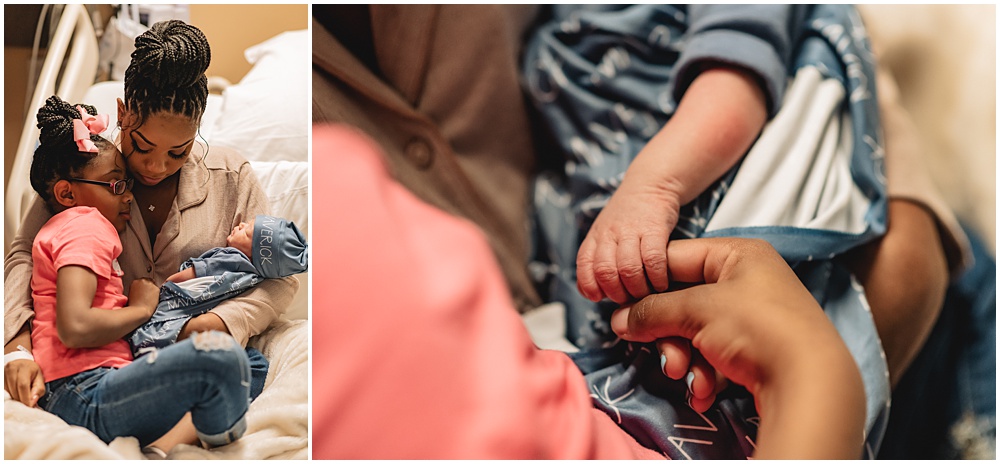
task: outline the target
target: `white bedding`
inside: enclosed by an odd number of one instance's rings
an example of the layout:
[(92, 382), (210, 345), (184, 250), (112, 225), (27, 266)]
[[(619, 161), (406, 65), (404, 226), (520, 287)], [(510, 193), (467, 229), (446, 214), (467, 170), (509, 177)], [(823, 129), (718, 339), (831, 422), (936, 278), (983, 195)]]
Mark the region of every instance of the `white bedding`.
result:
[[(211, 450), (182, 445), (175, 448), (167, 458), (174, 459), (308, 459), (308, 413), (309, 409), (307, 384), (309, 327), (305, 320), (279, 322), (262, 334), (251, 339), (250, 345), (259, 349), (269, 360), (270, 366), (263, 393), (251, 404), (248, 414), (248, 430), (241, 440), (229, 445)], [(37, 408), (29, 408), (13, 400), (4, 391), (4, 459), (144, 459), (136, 439), (131, 437), (119, 437), (107, 446), (87, 429), (69, 425), (54, 415)]]

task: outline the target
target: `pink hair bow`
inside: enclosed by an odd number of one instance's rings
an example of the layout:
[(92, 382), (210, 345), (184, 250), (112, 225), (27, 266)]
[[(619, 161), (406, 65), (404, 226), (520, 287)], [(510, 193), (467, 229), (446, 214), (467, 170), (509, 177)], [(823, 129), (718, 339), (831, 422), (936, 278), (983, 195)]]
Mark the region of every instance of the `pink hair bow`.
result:
[(74, 131), (74, 138), (80, 151), (97, 153), (98, 149), (90, 138), (90, 134), (98, 134), (104, 131), (108, 126), (110, 117), (106, 114), (90, 115), (83, 107), (78, 105), (77, 108), (81, 115), (81, 119), (73, 119)]

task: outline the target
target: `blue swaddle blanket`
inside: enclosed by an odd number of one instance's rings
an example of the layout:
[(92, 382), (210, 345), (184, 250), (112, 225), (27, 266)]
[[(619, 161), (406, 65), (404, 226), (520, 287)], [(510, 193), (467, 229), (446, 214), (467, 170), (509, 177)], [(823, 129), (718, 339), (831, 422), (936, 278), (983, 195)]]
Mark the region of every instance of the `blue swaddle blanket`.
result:
[(154, 348), (162, 348), (175, 342), (188, 319), (205, 313), (220, 303), (253, 287), (266, 278), (280, 278), (303, 272), (308, 269), (308, 245), (304, 235), (293, 222), (269, 215), (258, 215), (254, 218), (250, 241), (250, 257), (234, 247), (215, 247), (196, 257), (188, 259), (180, 265), (179, 272), (192, 267), (196, 277), (179, 283), (165, 282), (161, 288), (158, 305), (152, 317), (127, 336), (135, 358)]
[(567, 338), (582, 350), (571, 355), (586, 377), (595, 404), (644, 445), (673, 458), (744, 458), (752, 454), (759, 420), (749, 393), (738, 387), (727, 388), (708, 412), (700, 415), (685, 404), (686, 383), (664, 377), (653, 345), (622, 342), (610, 331), (609, 317), (617, 305), (608, 301), (593, 304), (576, 290), (576, 253), (591, 224), (616, 189), (633, 158), (672, 115), (687, 82), (688, 65), (700, 59), (712, 59), (746, 67), (762, 77), (772, 119), (743, 160), (691, 203), (684, 205), (670, 240), (728, 235), (768, 240), (792, 267), (837, 328), (862, 371), (868, 403), (865, 457), (874, 457), (884, 431), (890, 392), (887, 365), (862, 286), (833, 258), (884, 233), (886, 226), (886, 200), (882, 142), (875, 95), (873, 58), (860, 17), (851, 5), (763, 5), (691, 6), (641, 5), (621, 6), (554, 7), (552, 20), (539, 27), (524, 52), (524, 83), (560, 151), (561, 171), (541, 173), (535, 182), (534, 255), (531, 270), (550, 300), (563, 302), (567, 309)]
[(165, 282), (161, 288), (159, 302), (153, 316), (129, 335), (128, 340), (133, 351), (133, 355), (138, 358), (151, 348), (162, 348), (176, 342), (178, 336), (185, 323), (192, 317), (203, 314), (222, 302), (251, 288), (263, 280), (249, 258), (237, 249), (229, 247), (216, 247), (195, 258), (190, 259), (181, 264), (179, 271), (195, 266), (200, 276), (180, 283)]

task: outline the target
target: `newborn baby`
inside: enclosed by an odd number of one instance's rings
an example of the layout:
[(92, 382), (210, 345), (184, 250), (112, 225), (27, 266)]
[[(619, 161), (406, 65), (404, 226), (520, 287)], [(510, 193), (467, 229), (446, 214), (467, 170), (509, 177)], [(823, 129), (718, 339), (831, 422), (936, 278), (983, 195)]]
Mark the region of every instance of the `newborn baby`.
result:
[(308, 246), (304, 237), (294, 223), (274, 216), (259, 215), (250, 223), (240, 222), (227, 238), (227, 247), (216, 247), (181, 264), (179, 272), (170, 276), (161, 288), (158, 306), (152, 318), (128, 336), (135, 357), (139, 357), (151, 348), (160, 348), (174, 343), (187, 320), (210, 310), (223, 301), (244, 292), (266, 278), (282, 278), (308, 270)]

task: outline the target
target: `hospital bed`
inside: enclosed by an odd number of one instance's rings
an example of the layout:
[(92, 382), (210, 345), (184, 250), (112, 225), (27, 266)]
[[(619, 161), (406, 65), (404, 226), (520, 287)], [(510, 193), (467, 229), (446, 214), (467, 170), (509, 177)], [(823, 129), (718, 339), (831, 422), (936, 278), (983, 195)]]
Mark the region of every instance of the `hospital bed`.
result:
[[(245, 55), (254, 66), (242, 80), (225, 88), (221, 95), (211, 94), (199, 134), (210, 146), (228, 146), (240, 152), (251, 164), (271, 202), (272, 213), (294, 221), (304, 233), (309, 234), (308, 95), (311, 75), (308, 31), (285, 32), (247, 50)], [(249, 407), (247, 434), (235, 444), (211, 450), (188, 446), (177, 447), (169, 458), (220, 459), (308, 459), (308, 311), (309, 277), (307, 273), (297, 275), (301, 287), (284, 317), (248, 343), (262, 351), (271, 363), (263, 394)], [(67, 5), (60, 18), (34, 90), (5, 193), (5, 246), (11, 241), (33, 195), (28, 174), (38, 135), (34, 114), (48, 96), (55, 94), (70, 102), (87, 102), (115, 119), (115, 100), (123, 95), (123, 82), (93, 83), (98, 61), (98, 45), (89, 15), (83, 5)], [(4, 459), (143, 459), (137, 440), (130, 437), (118, 438), (107, 446), (86, 429), (69, 425), (41, 409), (31, 409), (9, 398), (5, 391)]]

